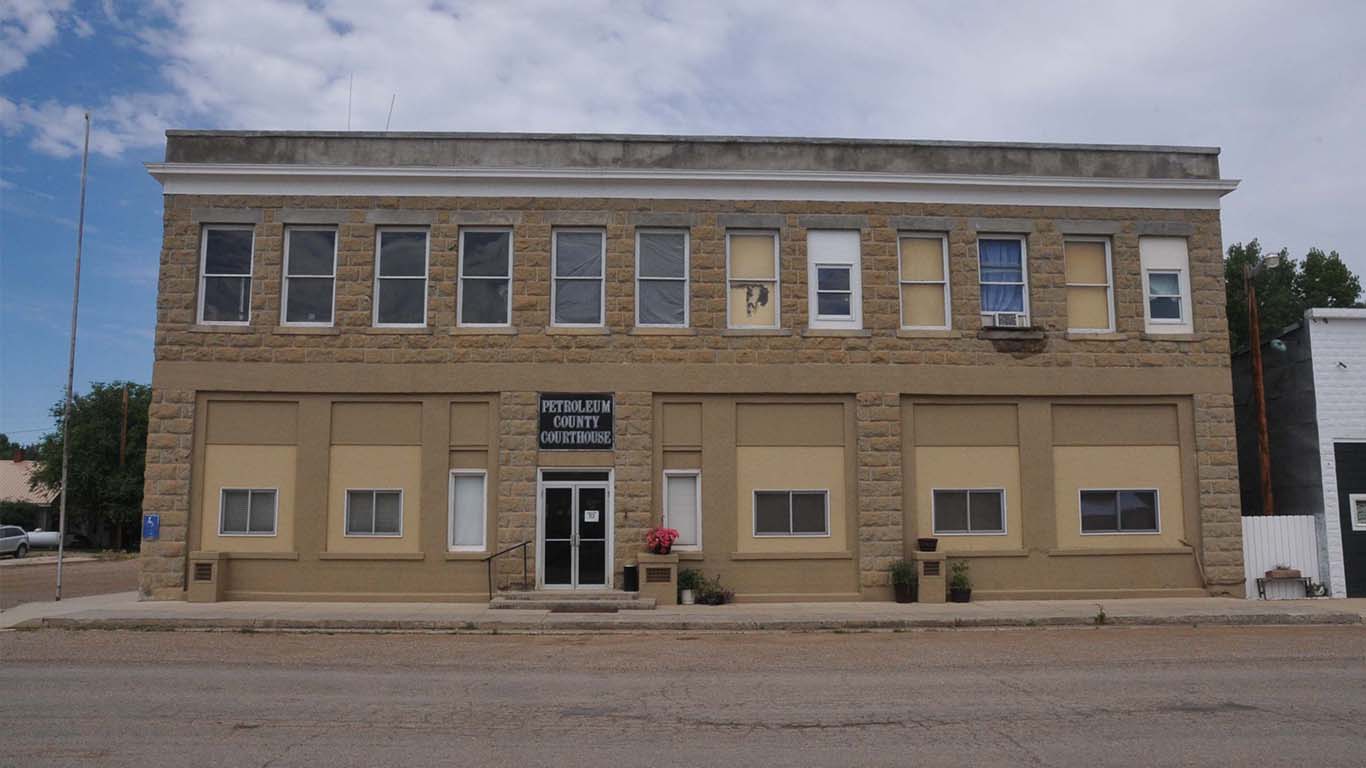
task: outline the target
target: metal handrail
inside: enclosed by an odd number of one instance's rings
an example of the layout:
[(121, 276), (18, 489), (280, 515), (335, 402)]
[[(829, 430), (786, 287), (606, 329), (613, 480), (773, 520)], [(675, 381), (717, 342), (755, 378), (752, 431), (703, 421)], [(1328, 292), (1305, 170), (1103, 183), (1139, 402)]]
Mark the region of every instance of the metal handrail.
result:
[(487, 565), (489, 599), (492, 600), (494, 593), (493, 560), (514, 550), (521, 549), (523, 564), (523, 588), (527, 586), (528, 570), (527, 554), (526, 549), (532, 542), (528, 540), (508, 547), (482, 559)]

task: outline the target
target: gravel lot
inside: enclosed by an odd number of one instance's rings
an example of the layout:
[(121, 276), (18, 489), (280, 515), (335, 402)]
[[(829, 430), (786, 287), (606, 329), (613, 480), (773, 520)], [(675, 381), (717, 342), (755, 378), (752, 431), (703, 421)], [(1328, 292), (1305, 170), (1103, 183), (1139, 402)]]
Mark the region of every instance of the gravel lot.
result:
[(7, 692), (0, 702), (7, 735), (0, 765), (231, 766), (517, 765), (1142, 765), (1359, 765), (1366, 743), (1366, 628), (1170, 628), (798, 634), (492, 636), (54, 631), (0, 633), (0, 674)]
[[(63, 597), (74, 597), (131, 591), (138, 588), (137, 559), (126, 559), (74, 562), (63, 563)], [(0, 568), (0, 609), (7, 609), (23, 603), (49, 601), (54, 599), (56, 565), (52, 564), (16, 564)]]

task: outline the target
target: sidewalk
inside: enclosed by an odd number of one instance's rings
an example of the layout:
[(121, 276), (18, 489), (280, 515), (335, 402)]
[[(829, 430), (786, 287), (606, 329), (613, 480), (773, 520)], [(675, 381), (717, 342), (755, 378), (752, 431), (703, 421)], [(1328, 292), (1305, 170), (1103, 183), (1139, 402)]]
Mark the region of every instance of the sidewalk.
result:
[(133, 592), (49, 603), (30, 603), (0, 614), (0, 628), (41, 628), (171, 630), (281, 630), (431, 632), (766, 631), (902, 630), (906, 629), (1079, 626), (1097, 626), (1103, 608), (1105, 625), (1131, 626), (1182, 625), (1359, 625), (1366, 623), (1366, 599), (1257, 601), (1222, 598), (1183, 598), (1092, 601), (1008, 601), (955, 604), (836, 603), (738, 604), (717, 607), (685, 606), (614, 613), (554, 613), (538, 610), (491, 610), (486, 604), (234, 602), (192, 604), (178, 601), (138, 602)]

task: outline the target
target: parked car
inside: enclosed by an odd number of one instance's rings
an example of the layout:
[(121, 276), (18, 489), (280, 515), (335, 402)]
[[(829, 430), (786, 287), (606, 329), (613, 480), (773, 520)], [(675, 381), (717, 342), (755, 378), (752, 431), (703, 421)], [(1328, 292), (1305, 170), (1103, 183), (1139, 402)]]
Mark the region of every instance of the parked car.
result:
[(22, 529), (16, 526), (0, 526), (0, 555), (8, 554), (17, 559), (25, 557), (30, 548), (28, 536)]

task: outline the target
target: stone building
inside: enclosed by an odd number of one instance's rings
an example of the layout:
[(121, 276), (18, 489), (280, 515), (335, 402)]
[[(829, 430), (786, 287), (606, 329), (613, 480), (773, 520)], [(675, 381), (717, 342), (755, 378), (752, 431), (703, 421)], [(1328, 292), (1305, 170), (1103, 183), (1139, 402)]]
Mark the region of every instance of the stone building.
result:
[[(145, 510), (160, 517), (160, 538), (143, 544), (142, 595), (152, 599), (182, 599), (196, 552), (218, 559), (226, 599), (487, 600), (485, 557), (525, 541), (536, 588), (617, 587), (653, 524), (679, 529), (682, 563), (718, 577), (742, 600), (890, 600), (889, 566), (929, 536), (954, 560), (967, 560), (977, 598), (1101, 597), (1243, 593), (1238, 483), (1221, 258), (1220, 199), (1237, 184), (1220, 178), (1216, 148), (676, 136), (170, 132), (164, 162), (148, 165), (166, 193)], [(499, 584), (521, 580), (521, 557), (498, 558)]]

